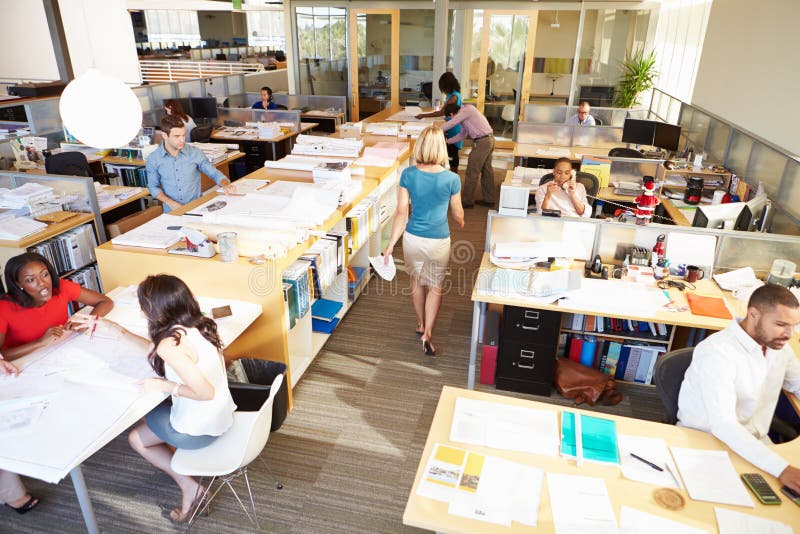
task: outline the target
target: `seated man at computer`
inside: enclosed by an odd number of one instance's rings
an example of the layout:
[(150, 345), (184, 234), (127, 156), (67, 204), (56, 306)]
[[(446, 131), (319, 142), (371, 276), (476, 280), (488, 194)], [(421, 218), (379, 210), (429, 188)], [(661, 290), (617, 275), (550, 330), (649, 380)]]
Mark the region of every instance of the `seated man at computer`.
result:
[(276, 104), (273, 101), (273, 93), (271, 88), (267, 86), (263, 86), (260, 91), (261, 99), (252, 105), (252, 109), (274, 110), (278, 109)]
[(579, 103), (576, 114), (568, 118), (565, 123), (568, 125), (589, 126), (595, 126), (596, 122), (594, 118), (590, 113), (591, 109), (589, 102), (584, 100)]
[(535, 196), (536, 204), (540, 211), (544, 209), (559, 210), (562, 216), (590, 216), (587, 201), (587, 193), (583, 184), (577, 182), (572, 176), (573, 169), (571, 161), (567, 158), (561, 158), (556, 161), (553, 171), (554, 179), (538, 187)]
[(767, 446), (771, 441), (767, 434), (782, 388), (795, 395), (800, 395), (800, 363), (788, 343), (800, 318), (800, 307), (794, 295), (784, 287), (769, 284), (756, 289), (749, 300), (745, 318), (739, 322), (735, 320), (725, 329), (710, 336), (697, 345), (680, 389), (678, 408), (678, 424), (711, 433), (738, 454), (757, 467), (779, 479), (782, 484), (800, 492), (800, 466), (793, 466)]
[(201, 172), (205, 174), (220, 186), (224, 188), (226, 193), (235, 193), (235, 187), (225, 175), (210, 163), (202, 151), (186, 143), (185, 130), (183, 121), (175, 115), (168, 115), (161, 119), (160, 125), (164, 142), (146, 158), (147, 186), (152, 196), (162, 202), (164, 212), (169, 212), (201, 196)]

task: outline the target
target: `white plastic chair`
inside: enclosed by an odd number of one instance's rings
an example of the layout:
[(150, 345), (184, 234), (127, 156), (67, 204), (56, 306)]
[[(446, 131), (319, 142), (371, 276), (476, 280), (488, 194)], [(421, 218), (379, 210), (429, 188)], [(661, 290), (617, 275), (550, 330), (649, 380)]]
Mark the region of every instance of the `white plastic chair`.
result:
[(507, 130), (509, 126), (513, 124), (515, 117), (515, 105), (508, 104), (503, 106), (501, 113), (501, 119), (506, 123), (500, 137), (504, 137)]
[[(228, 431), (204, 448), (192, 450), (176, 450), (171, 462), (172, 469), (179, 474), (198, 477), (212, 477), (204, 494), (187, 525), (187, 531), (198, 515), (202, 514), (220, 490), (227, 485), (233, 493), (248, 518), (259, 532), (259, 527), (253, 495), (247, 474), (247, 466), (259, 456), (266, 444), (269, 437), (274, 401), (283, 379), (284, 374), (279, 374), (273, 381), (268, 398), (257, 412), (234, 412), (232, 426)], [(239, 476), (243, 477), (249, 496), (252, 509), (252, 517), (231, 484), (233, 480)], [(216, 480), (220, 483), (206, 501)]]

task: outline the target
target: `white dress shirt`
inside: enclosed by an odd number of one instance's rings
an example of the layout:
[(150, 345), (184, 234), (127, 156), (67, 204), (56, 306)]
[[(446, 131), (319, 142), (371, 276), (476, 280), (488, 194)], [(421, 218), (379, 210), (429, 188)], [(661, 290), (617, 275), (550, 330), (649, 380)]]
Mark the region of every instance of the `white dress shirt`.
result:
[(593, 116), (589, 115), (581, 122), (578, 115), (576, 114), (566, 119), (565, 124), (569, 125), (590, 126), (596, 126), (596, 122)]
[(711, 433), (752, 464), (776, 477), (790, 464), (767, 446), (771, 441), (767, 435), (782, 388), (796, 395), (800, 392), (800, 363), (788, 345), (779, 350), (767, 349), (765, 354), (757, 342), (743, 330), (737, 321), (733, 321), (727, 328), (710, 336), (696, 346), (679, 394), (678, 424)]

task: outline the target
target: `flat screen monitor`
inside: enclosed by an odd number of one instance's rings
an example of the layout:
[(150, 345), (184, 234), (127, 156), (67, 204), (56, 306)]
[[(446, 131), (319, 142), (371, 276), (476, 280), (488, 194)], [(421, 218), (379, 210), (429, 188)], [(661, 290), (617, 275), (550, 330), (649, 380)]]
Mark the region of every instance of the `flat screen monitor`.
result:
[(734, 230), (737, 226), (739, 217), (742, 211), (745, 207), (745, 203), (741, 202), (715, 205), (702, 205), (698, 206), (692, 223), (692, 227), (700, 227), (714, 229), (723, 229)]
[(744, 203), (744, 207), (741, 212), (737, 220), (735, 229), (743, 231), (765, 231), (769, 226), (769, 221), (771, 214), (770, 204), (766, 194), (761, 194)]
[(632, 119), (626, 119), (624, 123), (621, 142), (642, 145), (652, 146), (654, 141), (656, 126), (656, 121)]
[(184, 113), (191, 116), (192, 115), (191, 110), (190, 98), (175, 98), (173, 99), (167, 99), (163, 100), (164, 106), (168, 100), (176, 101), (181, 107)]
[(218, 115), (217, 110), (217, 101), (215, 97), (205, 97), (201, 98), (190, 98), (192, 111), (191, 116), (194, 118), (217, 118)]
[(655, 130), (653, 145), (654, 146), (670, 151), (678, 151), (680, 139), (681, 127), (676, 125), (661, 122), (657, 122)]

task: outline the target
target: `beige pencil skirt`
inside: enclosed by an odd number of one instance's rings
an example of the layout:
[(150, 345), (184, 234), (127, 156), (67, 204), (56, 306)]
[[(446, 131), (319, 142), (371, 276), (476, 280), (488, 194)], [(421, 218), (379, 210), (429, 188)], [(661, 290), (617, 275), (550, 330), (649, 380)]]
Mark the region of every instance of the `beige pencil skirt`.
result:
[(451, 241), (449, 237), (440, 239), (428, 238), (417, 236), (406, 231), (403, 236), (403, 252), (406, 268), (406, 272), (420, 284), (426, 286), (439, 287), (443, 285), (445, 275), (450, 256), (450, 247)]

